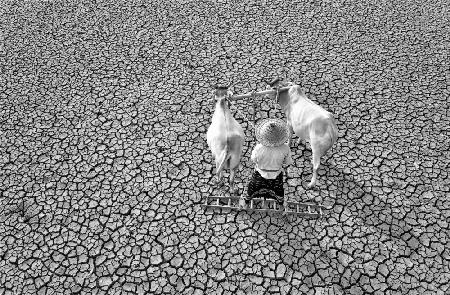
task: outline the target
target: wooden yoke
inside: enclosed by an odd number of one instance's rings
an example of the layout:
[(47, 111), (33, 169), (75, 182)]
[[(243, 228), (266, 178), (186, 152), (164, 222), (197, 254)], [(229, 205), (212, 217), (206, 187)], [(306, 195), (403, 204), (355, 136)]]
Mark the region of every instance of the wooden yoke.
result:
[[(256, 96), (261, 96), (271, 94), (276, 94), (277, 92), (277, 90), (275, 89), (270, 89), (268, 90), (260, 91), (258, 92), (250, 93), (239, 95), (234, 95), (229, 99), (232, 101), (240, 100), (241, 99), (250, 98), (255, 95)], [(291, 86), (287, 86), (285, 87), (281, 87), (279, 90), (280, 91), (290, 90)]]

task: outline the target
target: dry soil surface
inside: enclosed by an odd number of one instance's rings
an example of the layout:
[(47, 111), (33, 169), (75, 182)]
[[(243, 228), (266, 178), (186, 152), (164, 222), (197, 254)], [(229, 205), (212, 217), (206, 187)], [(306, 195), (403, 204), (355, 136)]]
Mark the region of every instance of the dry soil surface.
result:
[[(449, 294), (450, 290), (449, 102), (450, 82), (449, 55), (449, 4), (440, 0), (370, 1), (180, 1), (26, 1), (1, 1), (0, 20), (0, 294), (410, 294)], [(207, 195), (227, 194), (227, 186), (214, 187), (214, 166), (205, 138), (213, 110), (212, 88), (215, 83), (230, 84), (235, 93), (265, 89), (265, 80), (280, 76), (301, 85), (309, 97), (335, 115), (340, 136), (332, 151), (322, 160), (317, 189), (304, 189), (311, 176), (310, 149), (302, 143), (292, 146), (295, 164), (285, 189), (290, 200), (305, 201), (311, 199), (332, 208), (323, 219), (315, 220), (245, 212), (233, 213), (205, 211), (200, 206)], [(236, 179), (242, 194), (253, 169), (248, 156), (255, 142), (252, 124), (261, 118), (285, 116), (274, 102), (261, 97), (253, 101), (238, 101), (230, 109), (246, 131), (245, 153)]]

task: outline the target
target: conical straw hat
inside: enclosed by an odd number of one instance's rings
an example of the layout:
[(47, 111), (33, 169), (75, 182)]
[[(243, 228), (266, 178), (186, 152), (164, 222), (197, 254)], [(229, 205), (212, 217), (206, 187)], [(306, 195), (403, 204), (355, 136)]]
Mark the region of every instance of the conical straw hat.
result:
[(265, 146), (272, 147), (279, 146), (285, 143), (288, 139), (290, 135), (287, 125), (284, 120), (272, 118), (274, 119), (265, 119), (259, 122), (258, 123), (255, 128), (256, 132), (256, 138), (261, 144)]

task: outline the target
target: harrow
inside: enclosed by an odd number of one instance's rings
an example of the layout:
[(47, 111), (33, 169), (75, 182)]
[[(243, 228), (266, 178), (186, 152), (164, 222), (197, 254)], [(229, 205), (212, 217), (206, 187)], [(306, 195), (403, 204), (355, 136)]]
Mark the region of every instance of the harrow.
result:
[(304, 217), (319, 218), (324, 216), (324, 210), (330, 209), (324, 206), (310, 203), (288, 202), (285, 203), (286, 206), (281, 206), (273, 199), (254, 198), (249, 201), (249, 205), (244, 209), (240, 204), (241, 197), (225, 196), (208, 196), (202, 205), (205, 209), (210, 208), (227, 209), (232, 210), (252, 212), (256, 212), (275, 213), (287, 215), (294, 215)]

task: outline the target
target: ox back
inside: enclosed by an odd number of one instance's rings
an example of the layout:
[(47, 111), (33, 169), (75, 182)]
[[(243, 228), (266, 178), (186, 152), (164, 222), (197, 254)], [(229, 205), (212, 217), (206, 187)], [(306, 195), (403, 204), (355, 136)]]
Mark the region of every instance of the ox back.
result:
[(234, 181), (235, 171), (239, 165), (242, 154), (242, 152), (244, 141), (244, 133), (242, 128), (240, 125), (232, 116), (227, 105), (223, 98), (217, 100), (215, 111), (212, 118), (212, 122), (207, 132), (207, 143), (214, 157), (216, 165), (216, 171), (219, 183), (221, 181), (223, 169), (230, 169), (230, 190), (234, 193)]
[(313, 157), (312, 161), (313, 167), (313, 176), (311, 181), (308, 185), (309, 188), (315, 185), (317, 178), (317, 170), (320, 164), (320, 159), (332, 146), (336, 141), (338, 134), (338, 130), (332, 114), (313, 102), (306, 96), (298, 85), (292, 86), (289, 91), (280, 95), (280, 102), (285, 112), (287, 118), (287, 122), (292, 131), (301, 139), (308, 141), (311, 145)]

